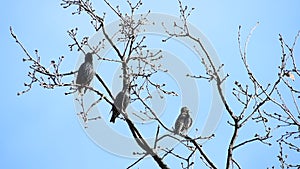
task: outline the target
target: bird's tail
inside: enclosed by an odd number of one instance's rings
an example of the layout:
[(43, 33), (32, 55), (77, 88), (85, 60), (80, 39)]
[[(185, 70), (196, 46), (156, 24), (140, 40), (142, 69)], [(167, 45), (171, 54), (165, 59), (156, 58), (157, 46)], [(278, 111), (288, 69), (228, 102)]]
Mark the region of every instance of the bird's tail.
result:
[(80, 85), (77, 89), (79, 95), (83, 95), (83, 90), (82, 92), (83, 89)]
[(112, 107), (111, 112), (112, 112), (112, 116), (111, 117), (110, 122), (115, 123), (116, 118), (117, 118), (119, 113), (118, 112), (116, 108), (114, 107)]
[(84, 86), (82, 86), (78, 87), (77, 91), (78, 89), (78, 94), (81, 95), (83, 95), (87, 92), (88, 88)]

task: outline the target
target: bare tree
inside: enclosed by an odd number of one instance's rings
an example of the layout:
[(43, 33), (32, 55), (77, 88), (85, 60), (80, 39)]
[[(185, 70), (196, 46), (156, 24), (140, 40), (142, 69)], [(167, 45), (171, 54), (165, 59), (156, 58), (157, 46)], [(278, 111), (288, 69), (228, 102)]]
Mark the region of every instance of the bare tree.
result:
[[(102, 0), (120, 20), (119, 30), (113, 35), (107, 33), (105, 19), (105, 12), (102, 16), (98, 14), (89, 0), (62, 0), (61, 7), (66, 8), (75, 8), (73, 15), (87, 14), (95, 31), (99, 31), (104, 35), (105, 39), (100, 39), (96, 46), (89, 43), (89, 37), (83, 37), (81, 41), (77, 36), (78, 27), (67, 31), (74, 43), (69, 45), (71, 51), (75, 49), (84, 54), (92, 51), (98, 60), (104, 61), (112, 64), (116, 63), (121, 65), (122, 69), (123, 91), (129, 92), (130, 98), (130, 104), (136, 103), (142, 105), (143, 109), (135, 115), (143, 120), (153, 120), (157, 123), (154, 145), (147, 142), (142, 132), (128, 115), (125, 108), (113, 104), (119, 100), (113, 96), (111, 89), (103, 79), (101, 74), (95, 73), (96, 79), (103, 88), (99, 89), (89, 85), (77, 84), (69, 78), (77, 75), (78, 71), (61, 72), (61, 67), (64, 57), (59, 57), (57, 61), (52, 60), (50, 69), (42, 61), (37, 49), (32, 56), (25, 48), (10, 27), (11, 35), (27, 56), (22, 61), (30, 63), (28, 76), (31, 82), (23, 84), (28, 88), (17, 95), (23, 94), (31, 90), (35, 83), (46, 89), (52, 89), (60, 87), (69, 87), (66, 95), (76, 93), (79, 87), (94, 93), (99, 97), (96, 101), (87, 107), (84, 103), (84, 96), (80, 95), (76, 99), (83, 109), (78, 113), (88, 128), (88, 121), (97, 120), (102, 117), (90, 117), (89, 113), (99, 102), (104, 102), (110, 105), (114, 111), (120, 114), (116, 120), (123, 122), (127, 125), (137, 145), (144, 151), (135, 153), (141, 157), (126, 168), (131, 168), (149, 155), (160, 168), (170, 168), (165, 161), (166, 157), (173, 158), (181, 162), (181, 168), (193, 168), (195, 163), (201, 163), (208, 168), (217, 168), (216, 164), (211, 159), (209, 153), (203, 151), (203, 145), (198, 140), (212, 140), (216, 135), (204, 136), (190, 136), (183, 133), (175, 133), (173, 128), (165, 124), (147, 102), (152, 99), (150, 89), (155, 89), (163, 96), (167, 95), (178, 96), (177, 92), (166, 89), (167, 84), (159, 84), (151, 78), (156, 74), (168, 71), (159, 62), (163, 57), (161, 50), (150, 52), (145, 43), (147, 36), (142, 34), (143, 25), (147, 24), (147, 18), (150, 13), (142, 14), (137, 20), (134, 16), (142, 4), (141, 0), (135, 3), (128, 0), (127, 3), (130, 9), (128, 13), (122, 12), (121, 7), (112, 5), (106, 0)], [(247, 49), (250, 38), (258, 24), (254, 26), (243, 43), (239, 25), (237, 43), (239, 48), (241, 63), (247, 72), (246, 76), (250, 79), (248, 83), (242, 83), (237, 80), (230, 96), (224, 94), (222, 86), (230, 75), (222, 76), (224, 64), (216, 65), (207, 51), (200, 37), (191, 34), (188, 24), (188, 19), (194, 9), (186, 6), (179, 1), (179, 11), (180, 23), (174, 22), (173, 29), (165, 28), (167, 38), (161, 40), (165, 43), (174, 38), (187, 38), (195, 42), (194, 50), (198, 52), (202, 59), (202, 64), (205, 69), (204, 75), (187, 75), (187, 78), (200, 79), (216, 83), (218, 93), (227, 114), (228, 125), (232, 127), (231, 139), (229, 141), (224, 165), (225, 169), (234, 168), (242, 168), (234, 152), (241, 147), (254, 142), (259, 142), (266, 145), (279, 147), (279, 153), (273, 157), (278, 159), (280, 168), (300, 168), (300, 164), (289, 160), (289, 154), (284, 151), (288, 149), (294, 152), (290, 155), (299, 155), (300, 149), (299, 143), (300, 133), (300, 111), (298, 105), (300, 94), (299, 87), (290, 82), (298, 79), (300, 75), (294, 51), (300, 33), (299, 31), (291, 45), (285, 41), (281, 34), (279, 38), (282, 58), (278, 58), (278, 72), (274, 72), (275, 79), (267, 84), (257, 79), (252, 67), (247, 61)], [(239, 133), (246, 125), (254, 125), (259, 126), (264, 130), (258, 130), (256, 134), (243, 141), (237, 142)], [(175, 147), (160, 147), (159, 143), (168, 137), (177, 141), (186, 153), (180, 155)], [(117, 59), (101, 56), (97, 54), (107, 45), (112, 48)], [(240, 109), (232, 109), (233, 99), (235, 104), (240, 104)], [(200, 155), (200, 159), (194, 159), (193, 156), (198, 153)], [(139, 66), (134, 67), (129, 64), (134, 62)], [(163, 129), (168, 134), (160, 134)], [(275, 111), (269, 107), (276, 108)], [(122, 45), (116, 44), (116, 41)]]

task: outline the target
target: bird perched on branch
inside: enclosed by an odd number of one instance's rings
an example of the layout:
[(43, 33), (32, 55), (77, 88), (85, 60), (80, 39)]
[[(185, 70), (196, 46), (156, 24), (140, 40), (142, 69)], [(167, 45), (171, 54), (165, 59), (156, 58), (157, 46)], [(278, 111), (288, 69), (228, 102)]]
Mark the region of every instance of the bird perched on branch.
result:
[(181, 112), (177, 119), (175, 123), (175, 128), (174, 133), (177, 134), (186, 134), (187, 130), (191, 127), (192, 123), (193, 122), (191, 116), (190, 118), (189, 109), (186, 107), (182, 107), (181, 110)]
[[(76, 84), (80, 84), (81, 86), (78, 87), (78, 90), (81, 95), (82, 93), (82, 88), (83, 90), (84, 86), (88, 86), (91, 82), (94, 76), (93, 62), (92, 53), (87, 53), (85, 56), (85, 61), (81, 65), (79, 68), (76, 80)], [(87, 88), (85, 88), (84, 93), (86, 92)]]
[(110, 122), (115, 123), (116, 118), (119, 116), (120, 112), (119, 113), (118, 109), (122, 111), (125, 111), (127, 107), (130, 102), (130, 98), (129, 89), (125, 88), (126, 89), (122, 88), (124, 89), (118, 93), (115, 99), (114, 104), (114, 105), (111, 110), (112, 114), (112, 116), (110, 120)]

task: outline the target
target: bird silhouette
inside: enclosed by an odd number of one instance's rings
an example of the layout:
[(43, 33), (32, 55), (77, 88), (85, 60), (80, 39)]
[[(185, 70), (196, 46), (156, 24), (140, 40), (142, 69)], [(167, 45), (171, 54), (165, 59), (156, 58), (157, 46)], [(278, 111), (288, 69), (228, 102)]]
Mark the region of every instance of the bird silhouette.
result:
[[(78, 90), (81, 95), (82, 93), (82, 89), (86, 86), (88, 86), (91, 82), (94, 76), (93, 62), (92, 53), (87, 53), (85, 56), (85, 61), (81, 65), (79, 68), (76, 80), (76, 84), (80, 84), (81, 86), (78, 87)], [(87, 88), (85, 88), (84, 93), (86, 92)]]
[(174, 133), (177, 134), (186, 134), (188, 129), (191, 127), (192, 123), (193, 122), (191, 116), (190, 118), (189, 109), (186, 107), (182, 107), (181, 110), (181, 112), (177, 119), (175, 123), (175, 128)]
[(111, 110), (112, 114), (110, 121), (110, 122), (115, 123), (116, 118), (119, 116), (120, 112), (119, 113), (118, 109), (122, 111), (125, 111), (127, 107), (130, 102), (130, 96), (129, 91), (126, 87), (125, 90), (123, 87), (123, 90), (118, 93), (115, 99), (114, 104), (114, 105)]

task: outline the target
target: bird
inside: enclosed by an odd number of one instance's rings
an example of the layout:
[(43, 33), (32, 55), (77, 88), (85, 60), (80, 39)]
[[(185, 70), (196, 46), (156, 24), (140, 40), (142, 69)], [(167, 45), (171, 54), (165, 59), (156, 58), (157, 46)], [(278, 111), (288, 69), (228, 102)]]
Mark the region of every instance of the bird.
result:
[[(79, 93), (82, 94), (82, 88), (83, 90), (84, 86), (88, 86), (91, 82), (94, 76), (93, 62), (92, 53), (87, 53), (85, 56), (85, 60), (81, 65), (78, 70), (77, 78), (76, 79), (76, 84), (82, 85), (78, 87), (78, 89)], [(84, 93), (86, 92), (87, 88), (85, 88)]]
[(191, 127), (193, 121), (191, 117), (190, 116), (188, 107), (182, 107), (181, 110), (181, 112), (178, 117), (175, 123), (175, 128), (174, 133), (177, 134), (186, 134), (187, 130)]
[(110, 121), (110, 122), (115, 123), (116, 118), (119, 116), (120, 112), (119, 113), (118, 109), (122, 111), (125, 111), (127, 107), (130, 102), (130, 98), (129, 89), (125, 88), (122, 88), (124, 89), (120, 91), (117, 95), (114, 101), (114, 106), (112, 106), (111, 113), (112, 111), (112, 115)]

